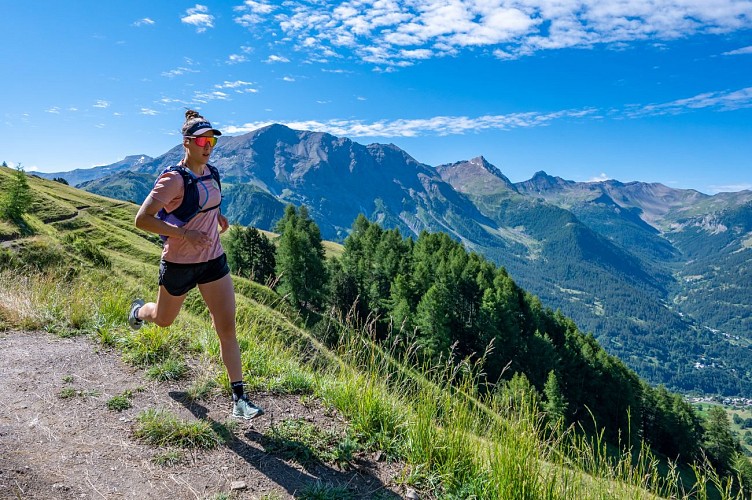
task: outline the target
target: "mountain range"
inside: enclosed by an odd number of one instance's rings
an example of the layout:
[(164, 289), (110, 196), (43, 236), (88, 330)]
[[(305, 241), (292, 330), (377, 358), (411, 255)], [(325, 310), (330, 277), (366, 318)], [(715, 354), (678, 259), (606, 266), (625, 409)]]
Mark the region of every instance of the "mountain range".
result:
[[(649, 382), (680, 391), (752, 397), (752, 191), (708, 195), (689, 189), (674, 189), (661, 184), (637, 182), (576, 182), (539, 172), (527, 181), (514, 183), (482, 157), (435, 166), (421, 163), (393, 144), (361, 144), (325, 133), (294, 130), (281, 125), (271, 125), (243, 135), (220, 138), (211, 161), (221, 172), (223, 184), (223, 211), (232, 222), (270, 230), (281, 216), (286, 204), (306, 205), (325, 238), (342, 242), (359, 212), (387, 228), (398, 228), (404, 236), (414, 236), (423, 231), (443, 231), (507, 270), (519, 285), (539, 297), (545, 306), (561, 311)], [(113, 165), (38, 175), (50, 178), (61, 177), (83, 190), (139, 203), (147, 196), (159, 171), (180, 161), (184, 149), (179, 145), (156, 158), (134, 154)]]

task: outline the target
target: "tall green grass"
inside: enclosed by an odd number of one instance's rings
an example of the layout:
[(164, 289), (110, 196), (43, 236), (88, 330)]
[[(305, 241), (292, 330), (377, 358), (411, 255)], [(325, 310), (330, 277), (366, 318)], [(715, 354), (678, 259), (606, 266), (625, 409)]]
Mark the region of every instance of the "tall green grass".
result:
[[(693, 485), (682, 484), (676, 470), (660, 474), (657, 460), (647, 449), (612, 451), (601, 438), (568, 429), (550, 432), (533, 399), (519, 388), (502, 385), (487, 393), (478, 394), (478, 372), (473, 364), (455, 360), (421, 371), (410, 364), (411, 353), (397, 356), (370, 340), (370, 333), (341, 327), (335, 351), (331, 351), (278, 312), (239, 296), (239, 339), (241, 344), (244, 374), (250, 389), (290, 394), (313, 394), (347, 418), (349, 435), (356, 448), (382, 452), (387, 459), (405, 464), (399, 480), (420, 490), (449, 498), (679, 498), (744, 498), (731, 481), (718, 479), (704, 463), (696, 465)], [(133, 333), (124, 324), (129, 301), (119, 282), (90, 279), (64, 280), (58, 274), (22, 273), (0, 270), (0, 314), (6, 328), (46, 328), (53, 332), (60, 326), (85, 325), (88, 333), (121, 349), (126, 360), (149, 369), (176, 356), (194, 356), (200, 369), (194, 375), (194, 397), (204, 397), (217, 387), (229, 394), (229, 387), (220, 359), (218, 341), (205, 315), (184, 313), (180, 324), (166, 329), (148, 325)], [(166, 429), (179, 425), (163, 415), (149, 414), (137, 436), (149, 436), (149, 428), (166, 419)], [(208, 443), (217, 438), (194, 438)]]
[[(421, 373), (409, 364), (410, 350), (401, 358), (388, 352), (370, 340), (368, 332), (342, 328), (336, 351), (330, 351), (278, 312), (241, 297), (239, 333), (244, 371), (250, 389), (295, 394), (315, 394), (347, 418), (351, 437), (360, 448), (381, 451), (390, 459), (406, 464), (400, 480), (419, 489), (459, 498), (556, 498), (578, 496), (585, 498), (650, 498), (654, 495), (673, 498), (709, 498), (710, 492), (720, 490), (722, 498), (741, 498), (728, 481), (721, 481), (701, 464), (696, 467), (696, 483), (688, 486), (680, 483), (677, 474), (659, 474), (655, 459), (644, 449), (635, 454), (628, 450), (615, 457), (598, 436), (588, 438), (570, 428), (556, 435), (546, 432), (543, 420), (533, 403), (503, 387), (484, 395), (478, 395), (476, 369), (468, 363), (449, 362)], [(204, 366), (206, 385), (230, 391), (220, 360), (218, 342), (205, 315), (183, 315), (182, 324), (166, 329), (149, 325), (133, 333), (127, 330), (124, 319), (130, 302), (119, 281), (101, 280), (101, 276), (86, 275), (72, 281), (53, 273), (24, 272), (0, 271), (1, 314), (6, 327), (59, 329), (79, 326), (101, 340), (115, 339), (112, 344), (123, 350), (125, 359), (148, 369), (180, 355), (205, 356)]]

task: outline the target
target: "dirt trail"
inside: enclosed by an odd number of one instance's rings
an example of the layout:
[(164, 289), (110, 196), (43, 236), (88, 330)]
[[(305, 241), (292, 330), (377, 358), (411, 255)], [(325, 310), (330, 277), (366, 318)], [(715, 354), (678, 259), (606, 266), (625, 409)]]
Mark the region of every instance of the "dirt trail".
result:
[[(322, 429), (342, 428), (342, 421), (316, 404), (303, 405), (298, 397), (263, 394), (253, 394), (251, 398), (266, 410), (264, 415), (250, 422), (241, 421), (232, 443), (212, 451), (185, 452), (185, 463), (172, 467), (157, 466), (151, 459), (163, 450), (136, 441), (132, 436), (132, 426), (138, 414), (148, 408), (166, 409), (183, 419), (202, 418), (224, 423), (230, 416), (230, 407), (226, 398), (216, 398), (198, 405), (185, 406), (180, 397), (190, 382), (169, 383), (149, 381), (140, 371), (123, 363), (117, 352), (102, 347), (87, 337), (59, 338), (46, 332), (0, 332), (0, 498), (72, 498), (205, 499), (227, 492), (232, 499), (294, 498), (305, 488), (317, 483), (329, 486), (347, 488), (354, 498), (400, 499), (392, 480), (397, 471), (395, 466), (371, 460), (370, 456), (360, 456), (356, 469), (346, 472), (321, 463), (307, 468), (264, 452), (263, 435), (273, 423), (292, 418), (306, 419)], [(107, 400), (129, 389), (133, 391), (133, 407), (122, 412), (108, 411)], [(76, 395), (64, 399), (59, 396), (66, 389)], [(230, 490), (241, 483), (245, 485), (244, 489)]]

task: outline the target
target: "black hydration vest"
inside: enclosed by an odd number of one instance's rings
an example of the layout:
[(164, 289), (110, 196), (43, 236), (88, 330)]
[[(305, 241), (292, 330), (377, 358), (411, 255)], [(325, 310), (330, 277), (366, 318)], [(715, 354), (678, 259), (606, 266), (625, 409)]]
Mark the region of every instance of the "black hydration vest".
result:
[[(198, 182), (213, 179), (217, 184), (221, 194), (221, 183), (219, 173), (217, 168), (211, 165), (207, 165), (211, 173), (197, 178), (182, 165), (177, 165), (166, 168), (157, 179), (162, 175), (169, 172), (178, 172), (182, 177), (184, 184), (184, 194), (181, 204), (171, 212), (167, 212), (163, 207), (157, 214), (157, 218), (174, 225), (178, 227), (182, 227), (200, 213), (207, 212), (214, 209), (218, 209), (221, 205), (221, 199), (219, 204), (208, 208), (200, 208), (199, 203), (199, 199)], [(161, 235), (162, 239), (166, 240), (167, 236)]]

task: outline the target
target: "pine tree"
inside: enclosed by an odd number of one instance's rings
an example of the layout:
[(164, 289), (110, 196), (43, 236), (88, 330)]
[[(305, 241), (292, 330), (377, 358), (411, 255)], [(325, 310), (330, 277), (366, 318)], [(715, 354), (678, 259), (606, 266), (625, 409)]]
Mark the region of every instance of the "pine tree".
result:
[(543, 402), (542, 407), (547, 416), (547, 420), (551, 425), (555, 425), (559, 423), (566, 424), (565, 416), (568, 405), (563, 395), (557, 378), (555, 373), (552, 369), (548, 375), (544, 388), (545, 401)]
[(275, 271), (276, 261), (275, 257), (276, 249), (274, 245), (269, 238), (254, 227), (249, 227), (245, 229), (243, 241), (244, 245), (248, 250), (249, 256), (249, 277), (253, 280), (259, 283), (266, 284), (273, 280)]
[(510, 415), (532, 416), (537, 415), (540, 405), (540, 395), (527, 378), (524, 373), (518, 372), (513, 375), (511, 379), (500, 385), (500, 391), (494, 396), (498, 401), (498, 408)]
[(283, 218), (277, 223), (277, 230), (280, 234), (279, 244), (276, 255), (276, 272), (280, 281), (279, 292), (287, 296), (289, 301), (296, 306), (319, 308), (323, 302), (327, 280), (327, 276), (325, 264), (325, 254), (319, 228), (309, 216), (307, 209), (303, 206), (297, 210), (293, 205), (287, 205)]
[[(342, 318), (353, 319), (360, 319), (362, 312), (360, 308), (358, 287), (354, 277), (347, 273), (342, 266), (341, 261), (337, 259), (331, 259), (328, 263), (328, 267), (327, 271), (329, 278), (329, 283), (327, 297), (327, 304), (334, 312)], [(350, 313), (354, 313), (356, 317), (352, 318)]]
[(735, 455), (739, 450), (739, 446), (732, 433), (730, 424), (725, 411), (722, 407), (714, 405), (710, 407), (705, 425), (704, 441), (705, 449), (708, 455), (716, 468), (723, 474), (727, 473), (732, 468)]
[(361, 213), (354, 222), (351, 233), (346, 240), (344, 245), (345, 249), (342, 259), (343, 268), (346, 273), (354, 278), (360, 293), (360, 300), (364, 308), (376, 313), (380, 302), (379, 287), (375, 282), (376, 278), (375, 274), (378, 264), (375, 259), (378, 246), (384, 232), (378, 224), (372, 223)]
[(247, 260), (242, 243), (242, 235), (243, 231), (242, 227), (233, 224), (230, 227), (223, 245), (229, 266), (233, 273), (244, 277), (245, 268), (247, 264)]
[(429, 289), (419, 302), (416, 312), (416, 325), (419, 331), (418, 336), (418, 342), (428, 358), (436, 359), (441, 355), (447, 353), (452, 341), (451, 321), (452, 317), (452, 296), (450, 290), (443, 281), (437, 280)]
[(390, 291), (389, 308), (393, 323), (394, 330), (402, 332), (406, 334), (411, 334), (413, 330), (414, 313), (414, 309), (416, 305), (415, 295), (412, 289), (409, 278), (402, 274), (398, 274), (392, 282)]
[(276, 248), (269, 238), (253, 227), (243, 228), (233, 225), (230, 229), (225, 246), (229, 265), (233, 272), (262, 284), (269, 284), (274, 278)]
[(23, 214), (27, 212), (31, 205), (32, 201), (31, 191), (24, 171), (21, 165), (19, 164), (14, 175), (7, 188), (5, 194), (0, 202), (0, 215), (5, 218), (17, 222), (21, 222)]

